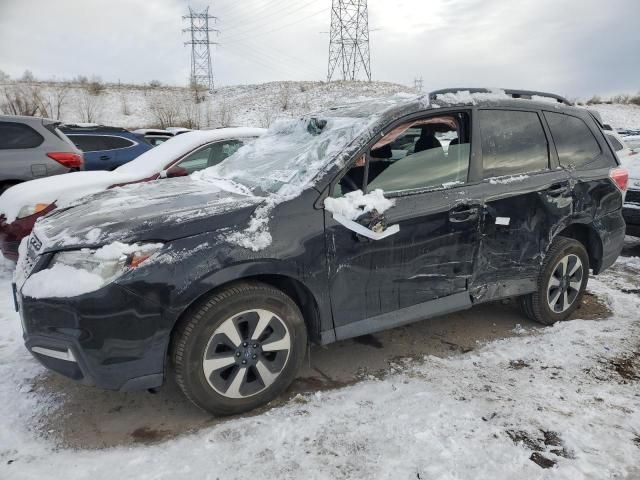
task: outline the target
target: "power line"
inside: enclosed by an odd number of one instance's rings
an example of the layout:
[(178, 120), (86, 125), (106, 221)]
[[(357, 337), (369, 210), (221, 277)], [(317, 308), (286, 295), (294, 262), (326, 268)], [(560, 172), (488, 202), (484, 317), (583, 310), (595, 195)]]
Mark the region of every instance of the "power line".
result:
[[(288, 17), (289, 17), (293, 14), (306, 8), (311, 5), (316, 4), (317, 0), (312, 0), (299, 6), (291, 10), (289, 5), (283, 5), (282, 8), (271, 9), (265, 14), (260, 14), (259, 18), (255, 18), (252, 20), (244, 21), (238, 26), (231, 25), (226, 27), (226, 30), (238, 30), (238, 32), (233, 33), (233, 35), (242, 34), (253, 29), (257, 25), (266, 24), (268, 19), (278, 15), (278, 21)], [(255, 16), (256, 12), (251, 11), (252, 15)], [(229, 25), (229, 21), (225, 23)], [(224, 24), (224, 18), (223, 20), (223, 26)]]
[(337, 67), (341, 71), (343, 80), (356, 80), (362, 69), (367, 80), (371, 81), (368, 14), (367, 0), (332, 0), (330, 38), (327, 82), (331, 81)]
[(222, 37), (222, 41), (227, 42), (230, 38), (232, 41), (249, 39), (254, 38), (258, 36), (262, 36), (279, 31), (294, 25), (298, 24), (303, 21), (316, 16), (322, 13), (326, 13), (326, 8), (321, 9), (304, 17), (302, 17), (294, 21), (266, 31), (262, 31), (258, 30), (257, 33), (253, 32), (250, 34), (233, 34), (227, 37)]

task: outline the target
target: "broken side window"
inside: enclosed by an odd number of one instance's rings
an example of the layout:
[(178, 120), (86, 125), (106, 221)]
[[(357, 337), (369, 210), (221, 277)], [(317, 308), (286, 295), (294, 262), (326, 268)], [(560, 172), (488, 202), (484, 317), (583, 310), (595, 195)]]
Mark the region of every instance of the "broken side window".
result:
[(342, 179), (334, 192), (334, 197), (356, 190), (371, 191), (378, 189), (388, 192), (401, 192), (410, 190), (448, 187), (465, 183), (467, 179), (470, 153), (469, 114), (461, 112), (457, 113), (419, 119), (404, 123), (394, 128), (383, 136), (370, 150), (367, 154), (358, 159)]

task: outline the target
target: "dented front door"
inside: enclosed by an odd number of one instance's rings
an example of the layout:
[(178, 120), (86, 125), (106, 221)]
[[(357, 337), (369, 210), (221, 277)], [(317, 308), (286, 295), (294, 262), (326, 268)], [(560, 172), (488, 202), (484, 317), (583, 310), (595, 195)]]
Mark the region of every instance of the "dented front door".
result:
[[(398, 225), (398, 232), (380, 240), (372, 240), (359, 235), (335, 220), (330, 212), (325, 211), (325, 227), (329, 266), (329, 281), (334, 324), (338, 338), (346, 325), (422, 304), (468, 290), (467, 283), (473, 272), (474, 259), (479, 241), (479, 222), (481, 207), (475, 187), (459, 187), (445, 190), (422, 193), (395, 198), (395, 206), (383, 213), (388, 226)], [(390, 318), (388, 327), (395, 324)]]

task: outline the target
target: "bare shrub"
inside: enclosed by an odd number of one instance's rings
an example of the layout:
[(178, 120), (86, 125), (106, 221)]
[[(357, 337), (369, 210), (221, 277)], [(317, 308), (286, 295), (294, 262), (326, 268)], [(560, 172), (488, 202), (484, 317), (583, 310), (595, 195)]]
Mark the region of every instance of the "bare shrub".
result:
[(149, 87), (154, 88), (158, 88), (162, 86), (162, 83), (158, 80), (151, 80), (149, 83)]
[(100, 77), (93, 76), (90, 81), (86, 85), (86, 89), (90, 94), (95, 96), (99, 95), (104, 92), (106, 86), (102, 81)]
[(280, 107), (283, 111), (287, 111), (291, 106), (291, 94), (289, 86), (286, 84), (281, 87), (278, 98), (278, 102)]
[(129, 101), (127, 93), (123, 91), (120, 94), (121, 111), (123, 115), (127, 116), (131, 115), (131, 111), (129, 103)]
[(67, 101), (68, 96), (70, 92), (70, 84), (66, 81), (62, 81), (60, 82), (55, 82), (50, 85), (47, 92), (43, 97), (44, 98), (43, 103), (48, 111), (47, 116), (60, 121), (62, 114), (62, 110)]
[(88, 83), (88, 79), (86, 76), (82, 75), (77, 75), (72, 81), (81, 85), (85, 85)]
[(25, 115), (29, 116), (40, 115), (47, 115), (42, 99), (40, 89), (37, 85), (19, 84), (4, 86), (3, 93), (3, 97), (0, 105), (0, 109), (3, 113), (13, 115)]
[(10, 76), (6, 73), (4, 71), (0, 70), (0, 82), (7, 82), (10, 80)]
[(231, 105), (223, 100), (218, 104), (217, 113), (217, 122), (219, 126), (224, 127), (228, 127), (233, 125), (234, 119), (233, 111)]
[(601, 97), (597, 95), (593, 95), (589, 100), (587, 100), (586, 104), (589, 105), (599, 104), (603, 102), (602, 101)]
[(272, 109), (268, 108), (261, 111), (259, 115), (259, 123), (260, 127), (265, 128), (269, 128), (275, 119), (276, 118), (276, 114)]
[(629, 99), (629, 103), (635, 105), (640, 106), (640, 95), (635, 95), (637, 96), (634, 96)]
[(21, 78), (22, 81), (25, 82), (33, 82), (35, 81), (35, 77), (31, 71), (29, 70), (25, 70)]
[(82, 122), (93, 123), (97, 123), (97, 120), (101, 112), (102, 107), (102, 103), (100, 98), (91, 92), (88, 87), (81, 89), (79, 98), (76, 107), (76, 111)]
[(171, 94), (168, 95), (157, 94), (147, 97), (147, 102), (150, 112), (154, 119), (156, 124), (161, 128), (165, 128), (169, 126), (175, 126), (180, 122), (181, 116), (181, 107), (182, 99), (178, 96)]
[(628, 104), (631, 97), (630, 95), (626, 94), (621, 94), (619, 95), (613, 96), (611, 99), (613, 103), (620, 104)]
[(187, 128), (194, 129), (199, 129), (201, 126), (201, 118), (199, 105), (196, 102), (187, 100), (182, 103), (182, 121), (180, 126)]

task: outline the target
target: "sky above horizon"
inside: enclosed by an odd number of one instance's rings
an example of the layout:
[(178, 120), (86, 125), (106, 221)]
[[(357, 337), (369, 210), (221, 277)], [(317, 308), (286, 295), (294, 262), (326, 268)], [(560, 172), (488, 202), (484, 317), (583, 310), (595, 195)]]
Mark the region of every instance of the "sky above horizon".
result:
[[(78, 75), (97, 76), (108, 82), (145, 83), (154, 80), (173, 85), (187, 85), (190, 68), (190, 48), (185, 46), (187, 22), (182, 19), (191, 4), (196, 10), (209, 5), (211, 14), (217, 16), (218, 45), (212, 48), (216, 86), (259, 83), (277, 80), (326, 80), (331, 0), (220, 0), (213, 2), (197, 0), (0, 0), (0, 69), (17, 79), (27, 69), (40, 79), (68, 79)], [(371, 63), (373, 79), (411, 85), (415, 77), (423, 77), (425, 90), (456, 86), (479, 86), (520, 88), (555, 92), (571, 97), (639, 92), (640, 88), (640, 27), (640, 0), (612, 0), (606, 3), (596, 0), (400, 0), (393, 2), (369, 0)]]

